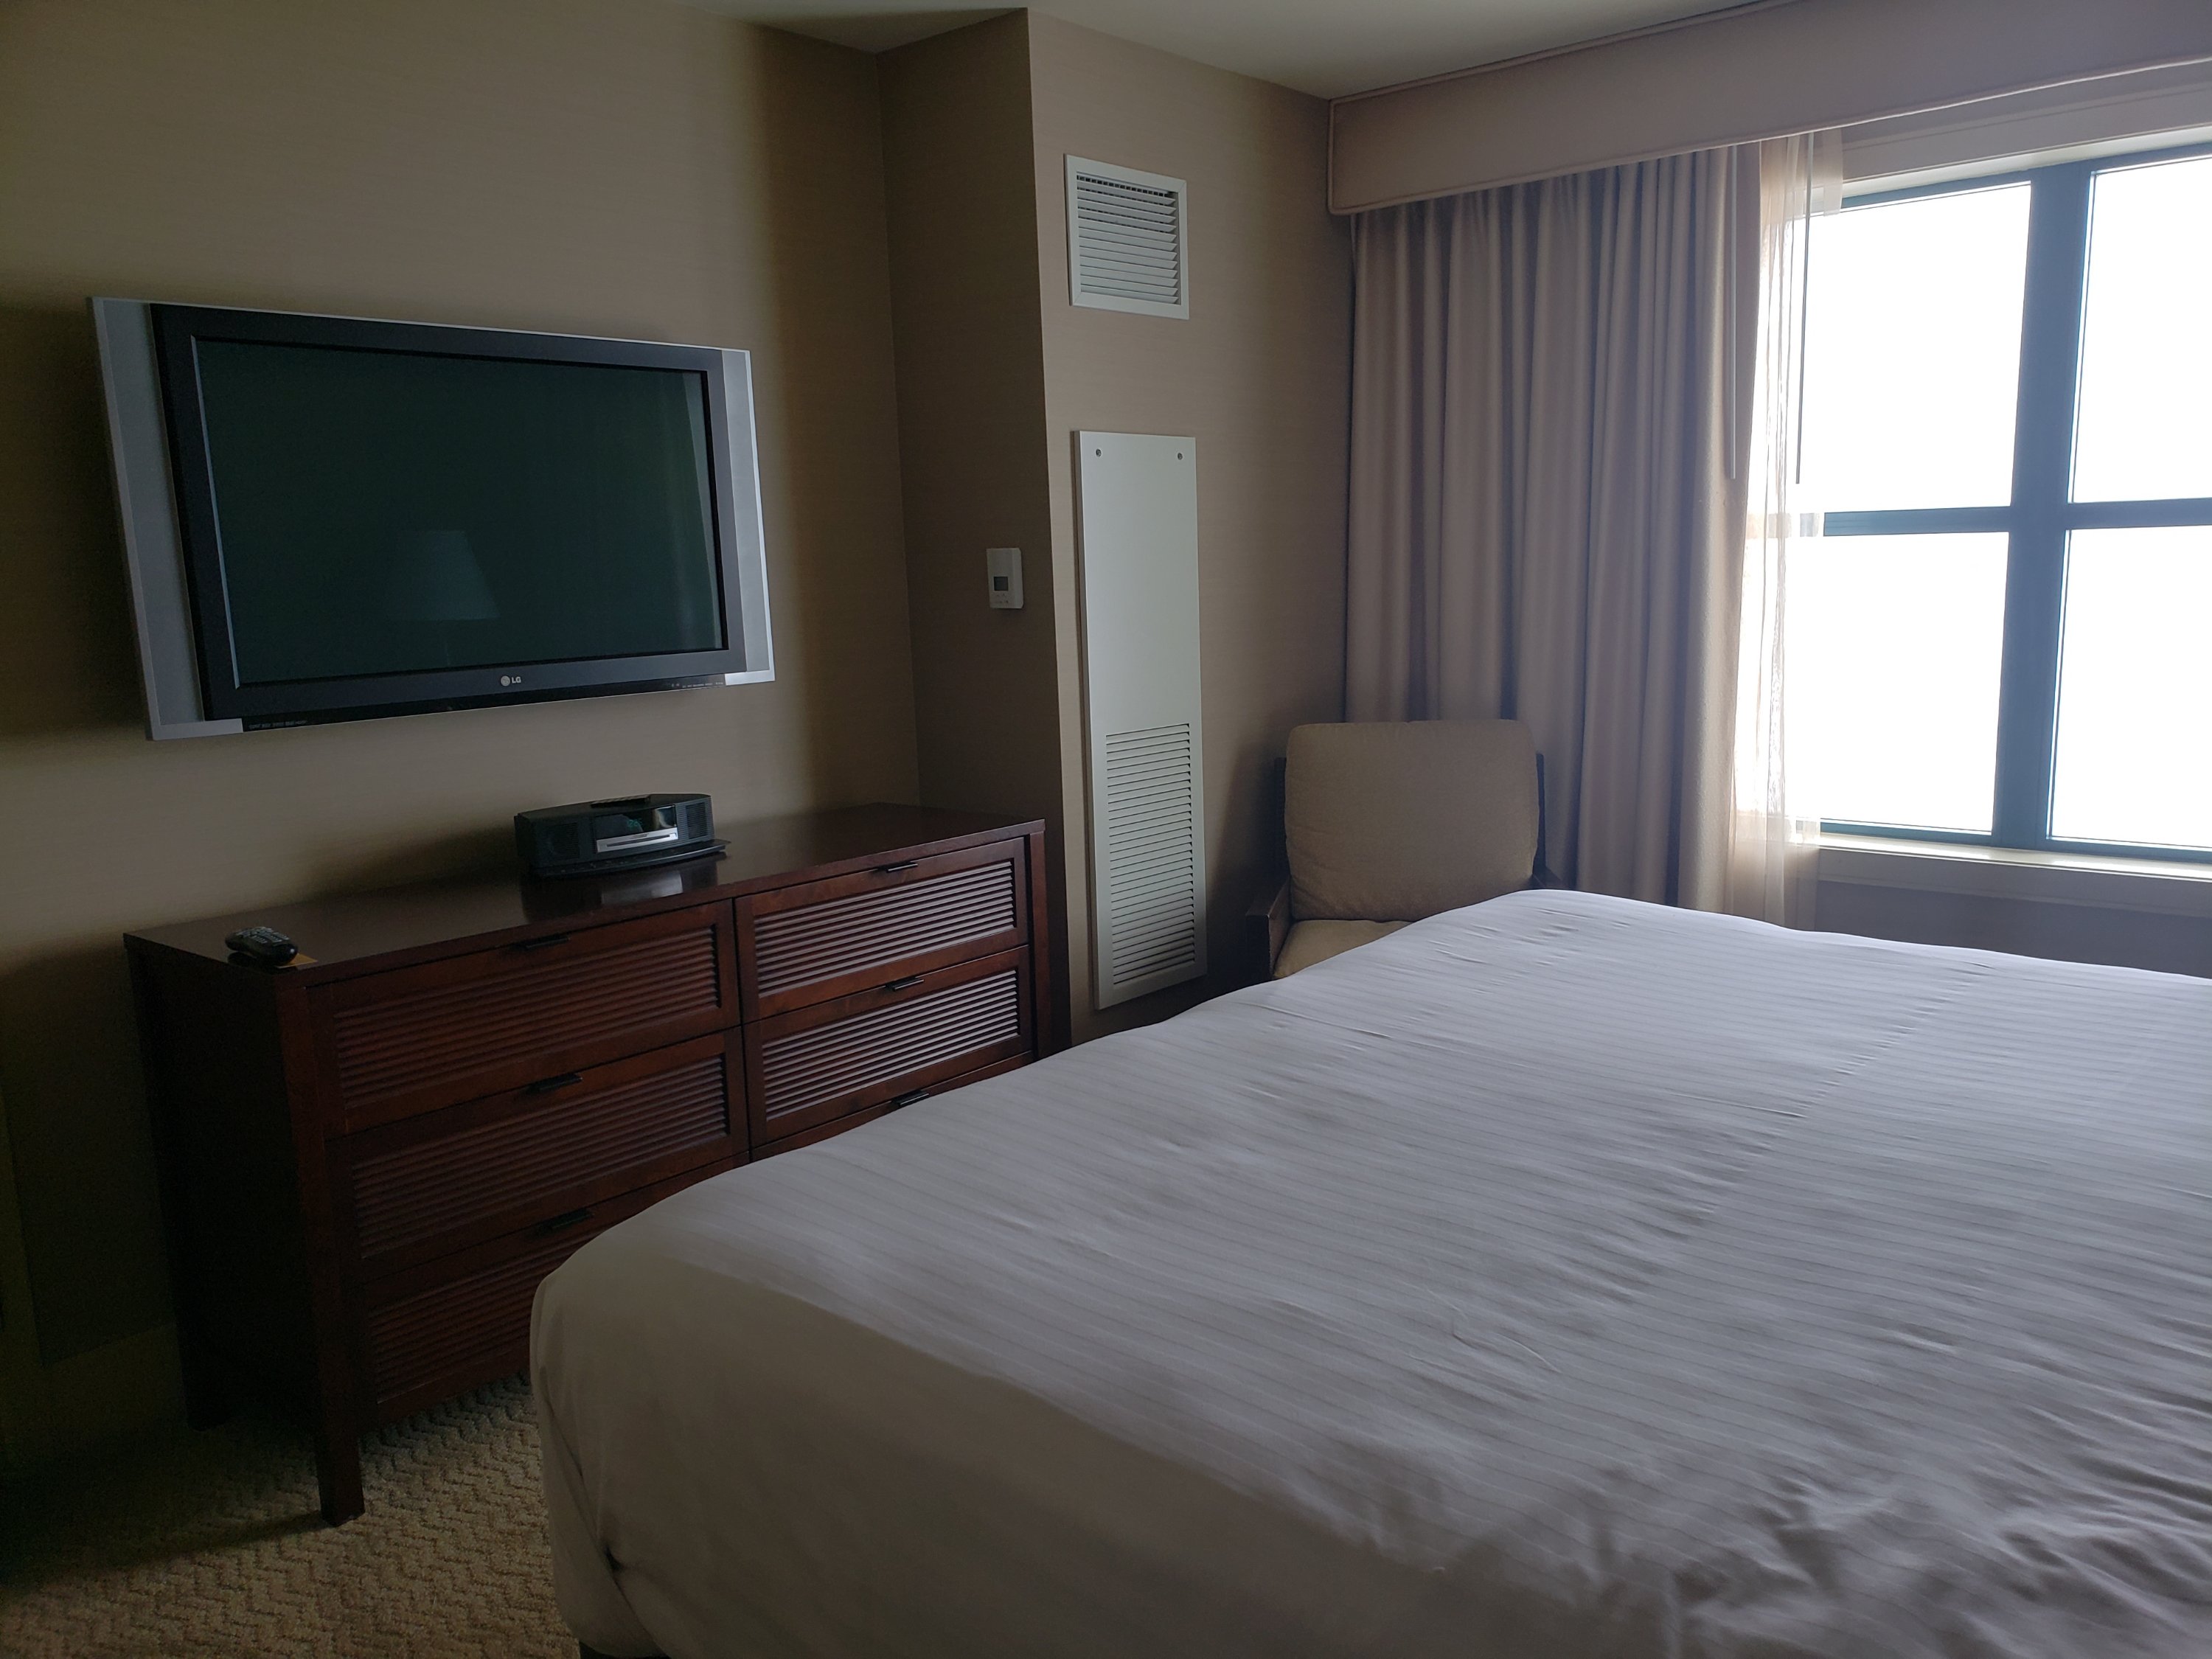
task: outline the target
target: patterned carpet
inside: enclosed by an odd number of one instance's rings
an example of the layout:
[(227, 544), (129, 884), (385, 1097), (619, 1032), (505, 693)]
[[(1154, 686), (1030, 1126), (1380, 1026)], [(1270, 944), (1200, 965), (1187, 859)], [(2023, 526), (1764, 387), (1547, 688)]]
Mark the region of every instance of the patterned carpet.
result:
[(151, 1656), (301, 1656), (422, 1659), (573, 1659), (577, 1650), (552, 1605), (530, 1395), (520, 1378), (477, 1392), (385, 1431), (363, 1443), (367, 1514), (340, 1529), (322, 1525), (307, 1438), (252, 1418), (198, 1435), (183, 1430), (94, 1466), (43, 1476), (0, 1503), (0, 1655), (143, 1659)]

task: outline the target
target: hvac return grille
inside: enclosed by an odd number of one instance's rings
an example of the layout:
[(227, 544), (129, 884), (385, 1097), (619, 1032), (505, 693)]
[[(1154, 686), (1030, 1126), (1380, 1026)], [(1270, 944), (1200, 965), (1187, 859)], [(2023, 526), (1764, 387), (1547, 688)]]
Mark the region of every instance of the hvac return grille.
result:
[(1139, 982), (1173, 982), (1200, 972), (1199, 829), (1191, 729), (1187, 724), (1109, 736), (1105, 744), (1106, 794), (1103, 829), (1109, 990), (1120, 991)]
[(1189, 315), (1185, 181), (1072, 157), (1067, 158), (1067, 175), (1071, 299), (1073, 305), (1179, 318)]
[(1092, 924), (1092, 998), (1100, 1009), (1204, 975), (1206, 968), (1206, 882), (1195, 440), (1187, 436), (1085, 432), (1078, 434)]

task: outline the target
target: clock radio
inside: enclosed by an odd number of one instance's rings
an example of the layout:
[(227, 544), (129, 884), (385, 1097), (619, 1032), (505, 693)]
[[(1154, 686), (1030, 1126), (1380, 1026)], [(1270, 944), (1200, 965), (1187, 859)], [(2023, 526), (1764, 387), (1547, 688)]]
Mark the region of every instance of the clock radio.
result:
[(603, 873), (635, 869), (708, 855), (721, 850), (726, 844), (714, 838), (711, 802), (703, 793), (664, 793), (537, 809), (518, 813), (514, 819), (518, 853), (529, 873), (540, 878)]

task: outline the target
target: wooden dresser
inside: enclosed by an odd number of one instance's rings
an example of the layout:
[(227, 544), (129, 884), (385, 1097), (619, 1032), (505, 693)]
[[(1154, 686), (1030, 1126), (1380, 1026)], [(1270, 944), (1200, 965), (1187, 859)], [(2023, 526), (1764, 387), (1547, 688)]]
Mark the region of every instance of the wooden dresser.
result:
[[(525, 1366), (531, 1303), (538, 1281), (594, 1234), (701, 1177), (830, 1136), (934, 1094), (1027, 1062), (1061, 1043), (1041, 823), (877, 805), (734, 827), (721, 856), (621, 876), (538, 882), (515, 877), (403, 888), (154, 929), (128, 936), (156, 1141), (190, 1413), (202, 1425), (253, 1396), (313, 1426), (325, 1516), (335, 1522), (361, 1513), (359, 1433)], [(258, 922), (292, 936), (303, 959), (276, 973), (230, 961), (224, 936)]]

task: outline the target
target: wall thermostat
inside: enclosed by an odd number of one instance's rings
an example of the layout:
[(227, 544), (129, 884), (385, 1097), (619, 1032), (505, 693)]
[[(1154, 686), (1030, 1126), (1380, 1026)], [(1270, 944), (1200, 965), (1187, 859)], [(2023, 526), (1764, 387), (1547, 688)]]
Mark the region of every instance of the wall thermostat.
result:
[(989, 606), (994, 609), (1018, 610), (1024, 607), (1021, 550), (1018, 548), (991, 548), (987, 550), (988, 592)]

